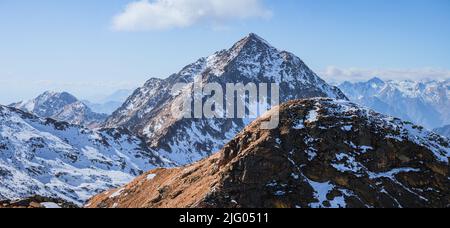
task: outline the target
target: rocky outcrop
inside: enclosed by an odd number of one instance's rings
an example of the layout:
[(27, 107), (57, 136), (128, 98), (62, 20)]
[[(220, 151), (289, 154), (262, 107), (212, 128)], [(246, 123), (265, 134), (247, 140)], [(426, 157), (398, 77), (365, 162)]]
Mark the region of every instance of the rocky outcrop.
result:
[(450, 145), (447, 139), (430, 132), (419, 126), (394, 118), (385, 116), (348, 102), (328, 99), (311, 99), (286, 102), (279, 108), (281, 120), (279, 128), (272, 130), (260, 130), (261, 122), (270, 118), (278, 110), (275, 108), (248, 126), (218, 153), (193, 165), (172, 169), (157, 169), (146, 173), (127, 185), (95, 196), (87, 203), (86, 207), (115, 208), (168, 208), (300, 208), (337, 207), (360, 208), (370, 207), (381, 208), (450, 207), (450, 184), (449, 171)]
[(57, 199), (39, 196), (33, 196), (28, 198), (19, 200), (10, 200), (0, 201), (0, 209), (3, 208), (27, 208), (36, 209), (47, 208), (51, 209), (66, 208), (79, 208), (78, 206), (69, 202), (67, 202), (61, 199)]

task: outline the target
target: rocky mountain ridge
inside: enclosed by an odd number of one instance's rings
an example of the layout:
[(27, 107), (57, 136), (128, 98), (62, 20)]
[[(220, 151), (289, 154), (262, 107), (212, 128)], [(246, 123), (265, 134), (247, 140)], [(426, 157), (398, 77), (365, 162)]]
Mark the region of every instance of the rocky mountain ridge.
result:
[[(139, 177), (125, 186), (102, 193), (92, 198), (85, 206), (95, 208), (266, 208), (329, 208), (346, 207), (353, 208), (450, 207), (450, 179), (449, 175), (450, 141), (445, 138), (405, 121), (380, 114), (349, 102), (322, 98), (290, 101), (269, 112), (248, 126), (240, 133), (217, 154), (191, 165), (172, 169), (155, 169)], [(262, 130), (260, 125), (279, 110), (281, 123), (279, 128), (272, 130)]]

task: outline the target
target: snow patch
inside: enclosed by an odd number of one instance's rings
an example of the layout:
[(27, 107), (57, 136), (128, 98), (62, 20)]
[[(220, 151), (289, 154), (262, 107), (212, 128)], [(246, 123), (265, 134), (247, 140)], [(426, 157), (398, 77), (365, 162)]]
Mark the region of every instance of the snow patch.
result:
[(149, 181), (153, 180), (157, 175), (155, 174), (150, 174), (148, 175), (147, 175), (146, 179)]
[(111, 199), (121, 196), (123, 192), (123, 191), (126, 189), (122, 188), (118, 190), (111, 195), (110, 194), (109, 199)]
[(56, 209), (61, 208), (58, 204), (51, 202), (44, 202), (40, 204), (42, 205), (41, 206), (45, 207), (43, 208)]

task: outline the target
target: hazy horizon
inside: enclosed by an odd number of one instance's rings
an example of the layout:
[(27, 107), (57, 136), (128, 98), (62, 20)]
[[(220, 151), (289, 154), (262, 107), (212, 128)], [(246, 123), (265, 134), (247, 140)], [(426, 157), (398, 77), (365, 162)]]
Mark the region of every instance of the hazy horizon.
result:
[[(376, 76), (386, 80), (391, 79), (403, 80), (444, 79), (450, 78), (450, 26), (442, 26), (450, 20), (450, 2), (445, 0), (432, 0), (364, 1), (350, 0), (343, 2), (328, 0), (288, 0), (284, 1), (264, 0), (227, 1), (227, 4), (212, 4), (204, 0), (197, 0), (192, 4), (185, 0), (167, 4), (160, 0), (152, 1), (143, 0), (91, 1), (19, 1), (5, 0), (0, 2), (0, 28), (2, 32), (0, 39), (0, 104), (7, 104), (32, 98), (46, 90), (67, 91), (82, 99), (91, 99), (110, 94), (121, 89), (133, 89), (143, 85), (150, 77), (165, 78), (179, 71), (186, 65), (220, 50), (228, 48), (234, 43), (251, 32), (256, 33), (278, 48), (289, 51), (298, 56), (321, 77), (331, 83), (366, 80)], [(182, 17), (172, 17), (180, 12)]]

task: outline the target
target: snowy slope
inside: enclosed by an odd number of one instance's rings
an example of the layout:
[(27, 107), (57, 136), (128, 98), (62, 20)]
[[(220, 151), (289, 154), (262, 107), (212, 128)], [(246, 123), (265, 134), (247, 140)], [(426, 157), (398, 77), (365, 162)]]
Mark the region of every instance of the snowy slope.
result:
[(52, 118), (60, 121), (64, 121), (72, 124), (81, 125), (91, 128), (96, 128), (107, 118), (107, 114), (101, 114), (93, 112), (89, 107), (72, 95), (66, 92), (54, 92), (48, 91), (29, 101), (12, 104), (9, 106), (29, 112), (41, 117)]
[[(172, 104), (192, 94), (192, 86), (193, 82), (212, 83), (217, 83), (224, 88), (226, 83), (279, 83), (281, 95), (280, 102), (298, 98), (323, 97), (330, 97), (340, 99), (346, 99), (345, 95), (337, 88), (329, 85), (315, 74), (302, 60), (291, 53), (276, 49), (263, 39), (255, 34), (251, 34), (238, 42), (229, 49), (220, 51), (206, 58), (201, 58), (196, 62), (185, 67), (178, 73), (173, 75), (166, 79), (150, 79), (145, 85), (134, 92), (121, 108), (112, 114), (105, 124), (106, 127), (121, 126), (129, 129), (133, 132), (147, 139), (147, 143), (172, 160), (182, 164), (187, 164), (199, 160), (216, 152), (248, 124), (252, 119), (176, 119), (171, 114)], [(186, 88), (182, 93), (171, 95), (170, 91), (176, 83), (190, 83), (191, 86)]]
[(70, 124), (49, 119), (40, 118), (28, 113), (10, 107), (0, 106), (0, 199), (10, 199), (23, 198), (32, 195), (38, 195), (61, 199), (76, 203), (82, 203), (95, 194), (109, 188), (123, 184), (145, 171), (157, 167), (171, 165), (168, 161), (162, 158), (156, 153), (146, 147), (144, 142), (127, 131), (122, 129), (109, 129), (96, 131)]
[(80, 101), (78, 101), (65, 106), (54, 115), (49, 117), (60, 121), (64, 121), (72, 124), (81, 125), (85, 126), (89, 128), (95, 128), (100, 126), (105, 120), (107, 116), (106, 114), (102, 114), (93, 112), (87, 105)]
[(379, 112), (398, 117), (403, 119), (408, 120), (431, 129), (450, 124), (450, 80), (442, 81), (425, 81), (421, 82), (409, 81), (383, 81), (377, 77), (366, 82), (356, 83), (345, 82), (338, 87), (353, 101), (372, 108)]

